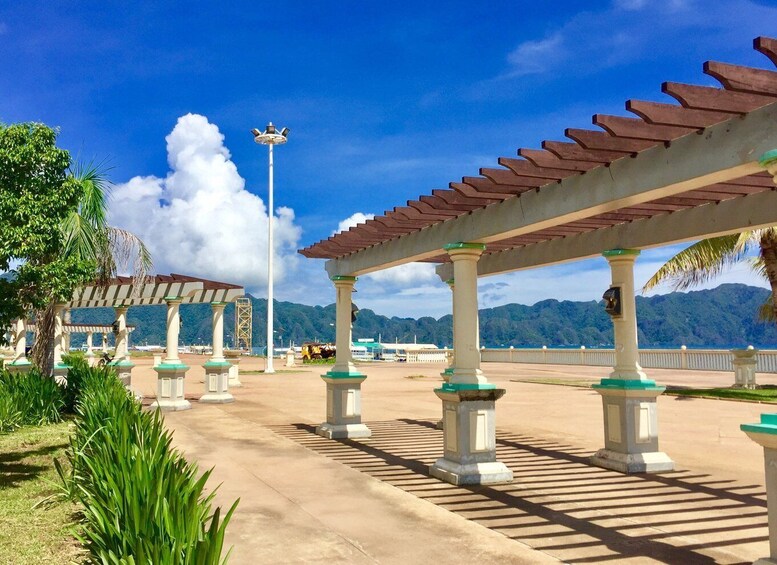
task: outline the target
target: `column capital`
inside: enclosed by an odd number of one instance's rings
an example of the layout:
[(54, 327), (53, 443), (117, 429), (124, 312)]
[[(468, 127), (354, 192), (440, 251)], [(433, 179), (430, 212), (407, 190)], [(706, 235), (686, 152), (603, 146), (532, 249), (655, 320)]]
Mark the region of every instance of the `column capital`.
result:
[(458, 243), (445, 244), (444, 249), (448, 254), (453, 262), (461, 260), (469, 260), (476, 261), (479, 259), (486, 247), (485, 244), (477, 243), (464, 243), (460, 242)]
[(354, 276), (340, 275), (335, 275), (331, 277), (329, 279), (335, 283), (340, 282), (348, 282), (355, 283), (358, 279), (359, 278)]
[(224, 302), (215, 301), (210, 303), (212, 307), (212, 308), (216, 309), (217, 308), (224, 308), (228, 305), (226, 304), (228, 303)]
[(773, 149), (763, 154), (759, 159), (759, 165), (766, 169), (775, 179), (775, 183), (777, 183), (777, 149)]
[(443, 246), (444, 250), (450, 253), (451, 251), (458, 250), (466, 249), (483, 251), (486, 249), (486, 245), (482, 243), (454, 242), (456, 243), (450, 243)]
[(611, 250), (607, 250), (601, 253), (606, 259), (621, 257), (632, 257), (636, 258), (636, 256), (640, 255), (641, 251), (636, 249), (613, 249)]
[(179, 296), (166, 296), (162, 299), (167, 303), (169, 304), (173, 304), (177, 303), (179, 304), (183, 301), (183, 297)]

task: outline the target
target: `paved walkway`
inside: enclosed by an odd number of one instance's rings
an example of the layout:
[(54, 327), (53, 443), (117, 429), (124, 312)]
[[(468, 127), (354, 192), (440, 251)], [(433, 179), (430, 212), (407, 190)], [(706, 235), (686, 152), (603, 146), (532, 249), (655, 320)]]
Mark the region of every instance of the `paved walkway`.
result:
[[(528, 379), (592, 381), (606, 375), (606, 369), (592, 367), (492, 364), (482, 367), (490, 380), (509, 392), (497, 404), (497, 456), (515, 471), (515, 483), (498, 487), (458, 488), (429, 477), (426, 469), (442, 452), (442, 434), (434, 427), (442, 406), (431, 390), (440, 383), (438, 365), (374, 364), (361, 367), (369, 376), (363, 387), (363, 414), (374, 435), (367, 441), (330, 441), (313, 434), (325, 411), (325, 386), (318, 376), (324, 369), (306, 367), (272, 375), (245, 372), (262, 370), (262, 360), (250, 359), (241, 363), (243, 387), (232, 391), (238, 401), (228, 405), (204, 405), (193, 402), (193, 410), (166, 415), (166, 423), (175, 430), (174, 443), (203, 468), (215, 466), (211, 484), (221, 483), (216, 500), (225, 507), (238, 497), (242, 499), (228, 531), (227, 543), (234, 546), (231, 563), (544, 563), (548, 562), (687, 563), (744, 563), (768, 555), (762, 451), (737, 429), (740, 423), (753, 422), (771, 407), (759, 404), (660, 396), (661, 448), (677, 461), (677, 472), (627, 476), (587, 465), (587, 457), (603, 445), (601, 397), (589, 389), (523, 382)], [(730, 374), (651, 370), (648, 375), (661, 383), (682, 386), (728, 386), (734, 377)], [(137, 359), (132, 383), (147, 395), (154, 395), (155, 379), (149, 359)], [(187, 394), (202, 394), (205, 357), (190, 356), (183, 360), (193, 367), (187, 378)], [(759, 376), (759, 382), (774, 383), (777, 378)]]

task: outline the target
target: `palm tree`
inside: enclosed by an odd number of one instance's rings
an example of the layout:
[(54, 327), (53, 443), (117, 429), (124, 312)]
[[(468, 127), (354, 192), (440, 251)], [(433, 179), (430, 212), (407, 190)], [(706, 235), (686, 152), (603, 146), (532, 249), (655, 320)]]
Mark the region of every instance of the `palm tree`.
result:
[[(150, 254), (141, 239), (129, 231), (107, 225), (107, 201), (110, 194), (108, 182), (102, 164), (91, 163), (84, 165), (79, 163), (71, 171), (71, 175), (82, 185), (82, 195), (78, 205), (62, 223), (63, 254), (94, 263), (96, 267), (96, 284), (105, 284), (120, 271), (129, 270), (136, 281), (141, 283), (153, 265)], [(56, 303), (52, 302), (44, 309), (36, 313), (37, 336), (31, 354), (33, 362), (50, 374), (53, 367), (53, 341)]]
[[(777, 227), (770, 227), (701, 240), (680, 252), (664, 264), (643, 287), (643, 292), (665, 282), (670, 282), (675, 290), (684, 290), (690, 287), (710, 280), (732, 265), (746, 260), (754, 272), (768, 281), (771, 288), (771, 297), (761, 308), (761, 318), (777, 321)], [(757, 250), (757, 256), (752, 255)]]

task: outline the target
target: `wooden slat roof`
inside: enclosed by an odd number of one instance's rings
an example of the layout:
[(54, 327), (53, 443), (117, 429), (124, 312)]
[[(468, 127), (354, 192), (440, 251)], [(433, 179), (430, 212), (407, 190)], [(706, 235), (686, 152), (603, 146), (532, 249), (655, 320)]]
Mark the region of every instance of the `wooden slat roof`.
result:
[[(665, 82), (660, 91), (678, 100), (679, 105), (639, 100), (628, 100), (625, 107), (637, 118), (595, 114), (591, 120), (600, 130), (567, 129), (564, 133), (570, 141), (543, 140), (540, 149), (519, 148), (517, 157), (499, 157), (498, 166), (481, 168), (479, 177), (463, 177), (460, 182), (451, 182), (448, 189), (432, 191), (374, 218), (298, 251), (308, 258), (337, 259), (505, 201), (531, 191), (539, 191), (570, 177), (579, 176), (660, 145), (667, 146), (682, 137), (703, 134), (706, 128), (741, 117), (755, 110), (777, 103), (777, 71), (709, 61), (703, 65), (704, 72), (721, 82), (722, 88)], [(771, 176), (763, 173), (717, 183), (679, 194), (633, 205), (571, 222), (488, 243), (486, 254), (493, 253), (691, 208), (738, 198), (774, 189)], [(777, 66), (777, 40), (765, 37), (754, 39), (754, 48)], [(423, 260), (433, 262), (448, 262), (448, 255), (442, 254)]]
[(118, 277), (112, 280), (106, 285), (88, 285), (76, 291), (72, 300), (66, 306), (72, 308), (104, 307), (150, 305), (163, 304), (165, 297), (181, 297), (184, 303), (230, 302), (245, 294), (243, 287), (229, 283), (215, 281), (173, 273), (169, 275), (157, 275), (146, 277), (142, 284), (136, 285), (132, 277)]

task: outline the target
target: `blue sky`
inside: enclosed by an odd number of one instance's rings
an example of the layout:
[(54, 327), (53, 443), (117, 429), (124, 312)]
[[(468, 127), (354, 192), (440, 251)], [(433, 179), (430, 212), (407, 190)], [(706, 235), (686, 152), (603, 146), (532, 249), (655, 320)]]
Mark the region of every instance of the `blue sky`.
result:
[[(152, 248), (158, 272), (183, 272), (240, 283), (261, 297), (266, 283), (266, 149), (254, 144), (248, 130), (272, 122), (292, 129), (288, 144), (276, 150), (275, 207), (279, 207), (276, 298), (307, 303), (330, 303), (334, 296), (321, 262), (304, 259), (294, 251), (329, 235), (354, 214), (376, 214), (469, 175), (524, 146), (537, 147), (543, 139), (562, 139), (564, 127), (589, 127), (593, 112), (626, 114), (622, 104), (628, 98), (670, 101), (659, 93), (664, 80), (715, 85), (700, 69), (707, 59), (764, 67), (770, 63), (750, 48), (755, 35), (777, 35), (777, 3), (752, 1), (626, 0), (607, 2), (278, 2), (213, 3), (0, 2), (0, 118), (1, 122), (40, 121), (61, 128), (60, 144), (86, 160), (108, 160), (114, 184), (113, 222), (138, 232)], [(601, 259), (482, 280), (481, 306), (513, 302), (532, 303), (543, 298), (597, 299), (608, 283), (607, 264)], [(358, 284), (360, 305), (391, 316), (444, 315), (450, 308), (449, 292), (425, 267), (414, 267), (365, 278)], [(643, 255), (636, 279), (643, 280), (674, 250), (653, 250)], [(753, 281), (743, 269), (723, 279)]]

